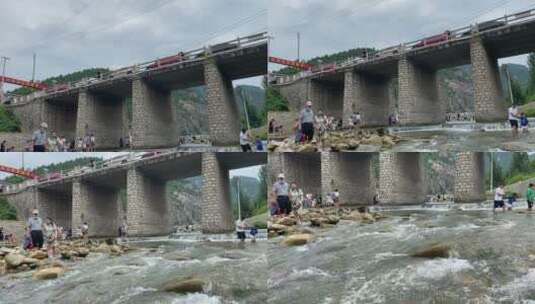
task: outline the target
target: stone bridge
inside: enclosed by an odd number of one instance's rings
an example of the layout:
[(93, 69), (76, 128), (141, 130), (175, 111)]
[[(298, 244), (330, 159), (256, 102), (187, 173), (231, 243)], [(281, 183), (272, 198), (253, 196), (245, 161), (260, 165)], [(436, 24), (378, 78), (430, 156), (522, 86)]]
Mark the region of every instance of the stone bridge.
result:
[[(295, 182), (306, 193), (318, 194), (324, 196), (338, 188), (341, 202), (346, 205), (369, 205), (373, 203), (373, 198), (376, 194), (381, 204), (395, 205), (418, 204), (425, 202), (427, 193), (427, 188), (422, 153), (415, 152), (387, 153), (357, 153), (345, 152), (339, 153), (324, 152), (320, 153), (269, 153), (269, 169), (270, 183), (274, 183), (277, 173), (284, 173), (288, 182)], [(455, 154), (455, 173), (454, 198), (455, 202), (480, 202), (484, 200), (484, 172), (483, 153), (476, 153), (468, 152)]]
[[(234, 231), (234, 224), (230, 199), (229, 170), (267, 163), (266, 153), (243, 153), (221, 152), (189, 153), (173, 152), (111, 167), (93, 170), (83, 174), (66, 177), (60, 180), (48, 181), (32, 185), (17, 192), (3, 194), (14, 207), (22, 218), (27, 218), (33, 208), (39, 208), (42, 218), (51, 217), (64, 227), (78, 227), (84, 222), (89, 223), (91, 236), (115, 236), (119, 225), (126, 221), (130, 235), (137, 236), (166, 235), (172, 231), (170, 207), (166, 199), (166, 181), (196, 176), (203, 176), (201, 212), (201, 221), (202, 231), (206, 233), (218, 233)], [(119, 196), (126, 196), (126, 204), (120, 204), (125, 200)]]
[(414, 43), (409, 46), (405, 44), (382, 51), (369, 58), (356, 60), (348, 64), (339, 65), (327, 72), (307, 73), (287, 80), (279, 81), (274, 85), (289, 102), (292, 109), (298, 109), (310, 98), (318, 109), (341, 118), (346, 125), (353, 110), (362, 113), (363, 125), (371, 127), (387, 125), (388, 115), (394, 112), (397, 106), (401, 125), (419, 125), (440, 124), (444, 122), (446, 102), (440, 98), (437, 80), (437, 70), (471, 64), (474, 87), (475, 121), (480, 122), (493, 122), (507, 119), (506, 105), (501, 86), (497, 59), (534, 52), (535, 45), (535, 10), (498, 19), (504, 25), (479, 32), (476, 26), (468, 27), (452, 33), (450, 40), (435, 44), (424, 46)]
[[(127, 136), (131, 127), (134, 149), (155, 148), (176, 146), (178, 142), (178, 134), (174, 107), (171, 97), (171, 91), (205, 85), (209, 131), (213, 144), (222, 146), (237, 144), (240, 124), (239, 114), (234, 100), (232, 80), (264, 75), (267, 71), (267, 39), (265, 34), (258, 34), (246, 40), (228, 42), (232, 49), (212, 53), (206, 50), (190, 59), (158, 67), (153, 66), (157, 63), (137, 65), (115, 71), (98, 79), (77, 83), (64, 90), (37, 94), (32, 98), (25, 97), (23, 101), (12, 100), (10, 105), (6, 105), (21, 121), (23, 132), (30, 132), (36, 129), (41, 122), (47, 122), (50, 130), (71, 138), (82, 137), (89, 132), (96, 133), (98, 149), (110, 149), (119, 147), (119, 139)], [(126, 103), (127, 98), (133, 100), (130, 119)]]

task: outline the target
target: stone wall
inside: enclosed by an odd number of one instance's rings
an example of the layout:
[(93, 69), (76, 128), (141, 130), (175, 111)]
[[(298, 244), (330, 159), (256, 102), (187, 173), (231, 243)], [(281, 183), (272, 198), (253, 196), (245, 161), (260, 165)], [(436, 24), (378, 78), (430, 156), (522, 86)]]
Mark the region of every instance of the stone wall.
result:
[(76, 136), (83, 138), (87, 133), (95, 135), (95, 143), (97, 149), (109, 149), (118, 147), (120, 138), (127, 134), (123, 134), (124, 126), (128, 122), (123, 120), (124, 113), (123, 108), (127, 108), (123, 99), (116, 100), (117, 97), (110, 96), (98, 95), (87, 91), (83, 91), (79, 93), (76, 131)]
[(217, 233), (230, 232), (235, 230), (230, 199), (230, 185), (228, 169), (221, 165), (216, 153), (210, 152), (205, 152), (202, 156), (202, 172), (203, 180), (201, 224), (203, 232), (208, 233)]
[(0, 141), (6, 140), (6, 147), (9, 148), (14, 147), (14, 151), (25, 151), (25, 147), (27, 146), (27, 141), (32, 139), (32, 134), (30, 133), (26, 133), (6, 132), (0, 132)]
[(322, 170), (321, 174), (322, 182), (322, 192), (324, 196), (338, 188), (340, 195), (340, 202), (344, 205), (367, 205), (373, 203), (373, 196), (376, 194), (374, 174), (372, 168), (372, 159), (373, 153), (344, 153), (322, 152), (321, 166)]
[(135, 167), (128, 170), (127, 177), (127, 207), (126, 216), (130, 234), (135, 235), (142, 235), (146, 236), (155, 235), (163, 235), (169, 233), (171, 229), (169, 212), (170, 208), (165, 196), (165, 181), (163, 181), (144, 175), (140, 168)]
[[(42, 121), (48, 123), (48, 131), (50, 136), (54, 132), (58, 135), (66, 136), (66, 138), (70, 139), (74, 138), (77, 124), (77, 108), (75, 104), (69, 104), (68, 102), (58, 101), (52, 101), (46, 100), (42, 102), (43, 108), (42, 112), (43, 114)], [(36, 124), (38, 125), (42, 122), (34, 122), (34, 126)]]
[(45, 221), (48, 216), (55, 221), (59, 225), (65, 228), (71, 228), (72, 222), (72, 191), (55, 191), (51, 190), (37, 189), (38, 204), (39, 208), (40, 215)]
[(380, 153), (379, 158), (379, 189), (378, 193), (380, 202), (386, 204), (419, 204), (424, 202), (426, 197), (426, 188), (424, 179), (422, 159), (420, 153), (410, 153), (400, 152), (398, 153)]
[(387, 125), (392, 102), (390, 98), (389, 79), (384, 77), (368, 75), (351, 71), (347, 71), (345, 75), (344, 106), (344, 124), (349, 125), (350, 117), (353, 111), (360, 112), (362, 120), (362, 126), (382, 126)]
[(30, 133), (37, 129), (43, 120), (43, 111), (44, 101), (41, 99), (39, 99), (34, 101), (22, 104), (18, 104), (6, 106), (4, 107), (10, 111), (18, 118), (21, 123), (21, 131), (26, 133)]
[(214, 145), (234, 145), (239, 143), (240, 123), (240, 118), (238, 109), (234, 97), (234, 92), (231, 79), (225, 76), (214, 61), (210, 60), (205, 60), (204, 71), (206, 87), (206, 93), (208, 120), (209, 129)]
[(309, 98), (313, 103), (313, 108), (316, 114), (320, 111), (329, 116), (333, 116), (336, 118), (341, 119), (343, 115), (344, 99), (344, 83), (342, 82), (326, 81), (313, 79), (310, 83), (310, 91)]
[(454, 202), (461, 203), (480, 202), (485, 200), (484, 177), (484, 154), (476, 152), (459, 152), (456, 154), (455, 165)]
[(470, 41), (470, 49), (472, 69), (472, 77), (474, 86), (475, 118), (477, 122), (490, 122), (499, 121), (507, 119), (507, 113), (501, 83), (497, 58), (485, 47), (481, 37), (477, 36)]
[(301, 79), (293, 83), (285, 85), (277, 86), (276, 88), (283, 97), (288, 101), (289, 109), (292, 111), (298, 111), (304, 107), (306, 101), (310, 98), (309, 94), (310, 80), (308, 79)]
[(16, 237), (14, 238), (18, 241), (20, 241), (23, 239), (25, 231), (26, 223), (25, 221), (7, 220), (0, 220), (0, 227), (3, 227), (3, 233), (6, 234), (12, 234)]
[(32, 210), (39, 207), (37, 200), (37, 193), (35, 189), (29, 189), (31, 190), (22, 191), (17, 193), (9, 194), (5, 194), (3, 195), (12, 206), (16, 208), (17, 214), (17, 220), (26, 220), (31, 214)]
[(155, 148), (178, 145), (178, 133), (176, 129), (176, 113), (174, 105), (171, 99), (170, 91), (165, 90), (154, 87), (146, 79), (136, 78), (132, 84), (132, 125), (133, 147), (138, 149), (143, 148)]
[(400, 125), (440, 124), (444, 121), (445, 106), (440, 101), (438, 95), (438, 87), (436, 71), (430, 69), (417, 64), (407, 57), (404, 57), (399, 60), (398, 69), (399, 95), (398, 100)]
[(89, 236), (115, 236), (120, 223), (120, 219), (118, 199), (119, 191), (115, 189), (104, 187), (81, 181), (73, 183), (73, 196), (72, 200), (73, 210), (73, 222), (72, 224), (74, 228), (79, 227), (85, 222), (89, 225)]
[(294, 133), (293, 128), (299, 116), (299, 112), (295, 111), (291, 111), (287, 112), (283, 111), (269, 111), (268, 114), (268, 123), (273, 117), (275, 120), (277, 125), (282, 125), (283, 127), (281, 133), (272, 134), (270, 136), (278, 138), (283, 137), (285, 138), (289, 136)]

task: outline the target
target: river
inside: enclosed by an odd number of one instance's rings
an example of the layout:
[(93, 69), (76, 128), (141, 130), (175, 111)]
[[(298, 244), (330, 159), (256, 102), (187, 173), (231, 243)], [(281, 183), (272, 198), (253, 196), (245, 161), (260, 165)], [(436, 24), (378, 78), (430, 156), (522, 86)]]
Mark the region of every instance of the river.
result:
[[(535, 215), (512, 212), (492, 214), (488, 203), (481, 205), (454, 205), (430, 208), (413, 207), (382, 210), (389, 218), (372, 224), (362, 224), (354, 222), (341, 222), (334, 228), (318, 231), (316, 241), (302, 247), (280, 247), (280, 238), (271, 239), (268, 251), (270, 272), (268, 284), (271, 298), (269, 303), (324, 303), (383, 303), (387, 304), (454, 303), (535, 303)], [(435, 244), (444, 244), (450, 247), (450, 258), (411, 258), (411, 253)]]
[[(0, 303), (34, 304), (39, 303), (104, 303), (109, 304), (132, 303), (176, 303), (265, 303), (267, 295), (266, 290), (267, 272), (266, 241), (242, 244), (232, 241), (196, 241), (174, 240), (160, 238), (141, 241), (133, 244), (139, 250), (117, 257), (112, 257), (92, 252), (85, 260), (75, 263), (66, 263), (70, 270), (58, 279), (47, 281), (36, 281), (31, 278), (31, 271), (10, 275), (0, 276)], [(181, 295), (160, 291), (161, 287), (171, 279), (187, 277), (193, 275), (207, 282), (204, 293)], [(179, 261), (185, 256), (192, 259)]]

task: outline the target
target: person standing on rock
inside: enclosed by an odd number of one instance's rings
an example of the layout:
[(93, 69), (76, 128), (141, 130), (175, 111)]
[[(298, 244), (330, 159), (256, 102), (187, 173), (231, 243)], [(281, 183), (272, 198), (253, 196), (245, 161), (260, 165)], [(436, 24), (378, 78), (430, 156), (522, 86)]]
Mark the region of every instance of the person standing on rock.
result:
[(82, 238), (84, 241), (87, 240), (88, 233), (89, 227), (87, 223), (88, 222), (84, 222), (81, 227), (81, 230)]
[(274, 183), (272, 191), (277, 198), (278, 207), (281, 214), (288, 215), (291, 213), (291, 207), (289, 197), (289, 186), (285, 179), (284, 174), (279, 174), (276, 182)]
[(299, 117), (299, 121), (301, 126), (301, 130), (305, 138), (305, 142), (309, 142), (313, 139), (314, 133), (314, 117), (315, 119), (314, 113), (312, 109), (312, 101), (307, 101), (306, 104), (305, 108), (301, 110)]
[(48, 126), (44, 121), (42, 124), (41, 122), (40, 128), (33, 133), (32, 137), (33, 151), (36, 152), (45, 152), (46, 150), (46, 145), (48, 140), (47, 137), (47, 133), (46, 128), (47, 130)]
[(518, 118), (519, 120), (518, 110), (515, 104), (513, 104), (508, 110), (508, 117), (512, 130), (513, 137), (516, 137), (518, 134)]
[(505, 213), (506, 209), (504, 201), (505, 191), (503, 188), (503, 185), (499, 185), (496, 189), (495, 192), (494, 201), (493, 212), (495, 212), (497, 208), (502, 208)]
[(239, 135), (239, 140), (242, 151), (243, 152), (248, 152), (252, 151), (250, 143), (250, 138), (248, 130), (244, 128), (243, 127)]
[(528, 188), (526, 194), (526, 198), (528, 206), (528, 211), (531, 211), (535, 200), (535, 190), (533, 189), (534, 185), (533, 183), (529, 183)]
[(296, 183), (292, 183), (290, 189), (289, 196), (292, 210), (295, 216), (298, 220), (299, 222), (301, 221), (299, 213), (300, 208), (301, 209), (304, 197), (303, 191), (297, 187)]
[(30, 230), (31, 240), (32, 238), (32, 243), (34, 247), (38, 247), (40, 250), (43, 246), (43, 233), (42, 228), (43, 230), (43, 224), (42, 220), (39, 216), (38, 210), (34, 209), (32, 213), (32, 217), (29, 218), (28, 223), (28, 229)]
[(44, 226), (44, 230), (46, 237), (47, 252), (49, 257), (52, 257), (56, 255), (57, 237), (57, 226), (54, 222), (49, 216)]

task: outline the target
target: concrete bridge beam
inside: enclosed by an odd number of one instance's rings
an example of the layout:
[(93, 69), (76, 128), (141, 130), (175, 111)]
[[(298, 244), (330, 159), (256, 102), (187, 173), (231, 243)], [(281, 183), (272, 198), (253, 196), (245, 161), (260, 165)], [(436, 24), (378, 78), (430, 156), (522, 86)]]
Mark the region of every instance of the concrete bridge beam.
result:
[(118, 202), (119, 192), (118, 190), (95, 185), (84, 181), (77, 181), (72, 184), (72, 228), (79, 228), (86, 221), (89, 227), (89, 235), (101, 237), (106, 236), (115, 236), (120, 223), (119, 218), (119, 206)]
[(484, 176), (484, 154), (480, 152), (460, 152), (456, 153), (455, 166), (454, 197), (455, 203), (462, 203), (481, 202), (485, 200)]
[(76, 137), (82, 138), (87, 134), (94, 134), (96, 139), (95, 144), (97, 149), (109, 149), (118, 147), (120, 138), (126, 135), (124, 132), (124, 125), (128, 123), (124, 118), (123, 113), (126, 108), (125, 100), (119, 100), (115, 97), (95, 94), (86, 90), (79, 93), (78, 98), (78, 107), (76, 123)]
[(475, 116), (476, 122), (489, 122), (502, 121), (508, 118), (501, 84), (497, 58), (485, 47), (481, 37), (478, 36), (471, 39), (470, 46), (470, 51), (472, 67), (472, 77), (474, 85)]
[(423, 165), (420, 153), (379, 153), (379, 189), (378, 193), (380, 202), (387, 204), (419, 204), (425, 202), (426, 194), (426, 190), (423, 171)]
[(345, 126), (349, 125), (351, 115), (353, 111), (360, 112), (362, 120), (362, 126), (370, 127), (377, 126), (382, 126), (387, 125), (389, 112), (391, 108), (391, 104), (389, 86), (389, 78), (367, 75), (353, 71), (346, 71), (344, 78), (343, 115), (343, 123)]
[(170, 208), (166, 199), (165, 182), (145, 175), (139, 168), (135, 167), (128, 170), (127, 175), (127, 186), (126, 190), (127, 196), (127, 202), (126, 219), (129, 229), (129, 234), (140, 236), (163, 235), (167, 234), (171, 232), (170, 216), (169, 214)]
[[(171, 98), (171, 91), (163, 89), (157, 88), (149, 83), (147, 79), (135, 78), (132, 84), (132, 134), (133, 148), (157, 148), (177, 145), (178, 141), (178, 133), (177, 129), (175, 108)], [(120, 115), (124, 116), (122, 110)]]
[(321, 152), (321, 165), (322, 191), (323, 195), (338, 189), (340, 194), (340, 202), (344, 205), (365, 205), (372, 204), (374, 195), (376, 191), (375, 186), (372, 167), (372, 161), (373, 153), (343, 153)]
[(201, 213), (201, 224), (203, 233), (221, 233), (234, 231), (235, 227), (233, 219), (230, 197), (230, 185), (228, 169), (223, 166), (219, 160), (216, 153), (210, 152), (206, 152), (202, 154), (202, 173), (203, 181)]
[(399, 92), (398, 97), (400, 125), (414, 125), (439, 124), (444, 121), (445, 106), (439, 101), (437, 76), (435, 71), (417, 64), (407, 57), (403, 57), (399, 60), (398, 67), (398, 74)]
[(225, 76), (224, 74), (213, 60), (206, 60), (204, 67), (204, 72), (206, 87), (207, 108), (209, 132), (214, 145), (234, 145), (239, 143), (240, 123), (240, 118), (234, 96), (234, 91), (231, 79)]

